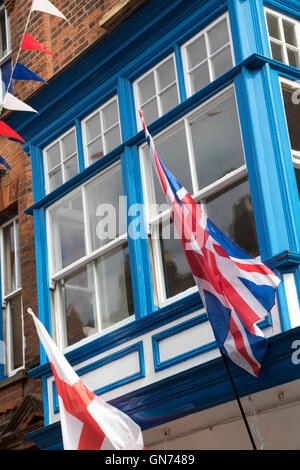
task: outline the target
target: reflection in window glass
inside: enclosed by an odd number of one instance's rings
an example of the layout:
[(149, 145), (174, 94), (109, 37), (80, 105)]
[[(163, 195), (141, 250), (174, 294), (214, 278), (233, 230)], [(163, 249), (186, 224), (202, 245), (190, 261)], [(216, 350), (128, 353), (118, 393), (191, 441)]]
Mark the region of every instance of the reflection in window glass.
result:
[(21, 295), (17, 295), (10, 300), (9, 305), (10, 320), (11, 324), (10, 326), (11, 334), (11, 340), (10, 344), (12, 360), (11, 367), (13, 369), (17, 369), (23, 365), (23, 338), (22, 315), (22, 304)]
[[(288, 89), (283, 86), (282, 93), (283, 91), (284, 106), (286, 115), (287, 123), (291, 145), (291, 148), (295, 151), (300, 151), (300, 134), (299, 130), (300, 116), (300, 105), (296, 103), (298, 103), (300, 96), (300, 89), (296, 90)], [(295, 97), (293, 100), (293, 94)]]
[(195, 158), (199, 189), (203, 188), (243, 165), (244, 161), (242, 144), (237, 111), (234, 94), (231, 95), (217, 104), (209, 107), (194, 120), (190, 123)]
[(226, 189), (223, 191), (206, 200), (207, 215), (216, 226), (226, 235), (232, 240), (253, 256), (258, 256), (259, 251), (253, 211), (248, 180), (244, 182)]
[[(177, 126), (166, 134), (155, 140), (155, 146), (166, 167), (175, 175), (181, 183), (188, 191), (192, 191), (191, 173), (189, 167), (189, 160), (186, 136), (184, 125), (182, 124)], [(151, 167), (152, 176), (155, 189), (155, 200), (156, 204), (166, 204), (166, 200), (164, 194), (163, 194), (157, 177)], [(149, 167), (151, 164), (149, 161)]]
[(161, 250), (164, 273), (166, 293), (167, 298), (172, 297), (196, 285), (189, 266), (177, 235), (176, 235), (173, 223), (161, 228)]
[(16, 261), (15, 244), (15, 237), (14, 224), (11, 224), (3, 229), (4, 252), (5, 266), (4, 274), (5, 276), (5, 295), (6, 295), (16, 290), (17, 286), (16, 275), (16, 266), (15, 259)]
[(95, 296), (93, 268), (90, 264), (87, 267), (64, 280), (62, 287), (64, 302), (64, 307), (66, 314), (67, 340), (69, 345), (73, 344), (90, 335), (96, 332), (94, 316), (95, 308)]
[(131, 282), (131, 276), (129, 255), (128, 246), (124, 244), (114, 249), (99, 259), (97, 263), (97, 273), (99, 286), (100, 308), (102, 329), (106, 328), (124, 319), (133, 314), (134, 310), (133, 301), (133, 296)]
[(83, 209), (81, 191), (76, 191), (70, 196), (63, 199), (56, 205), (50, 209), (51, 224), (52, 230), (52, 248), (54, 251), (54, 271), (59, 270), (71, 264), (82, 257), (86, 254), (84, 233)]
[[(126, 223), (124, 209), (124, 202), (119, 198), (124, 195), (122, 180), (121, 168), (119, 166), (110, 171), (100, 176), (95, 182), (88, 185), (86, 189), (88, 214), (89, 218), (89, 227), (92, 244), (92, 251), (104, 245), (126, 231)], [(119, 205), (122, 213), (119, 215)]]
[[(142, 109), (145, 121), (148, 125), (161, 116), (169, 111), (179, 103), (179, 98), (174, 59), (172, 56), (161, 62), (144, 76), (136, 81), (134, 85), (136, 105), (137, 109)], [(138, 120), (139, 126), (141, 126), (139, 121)]]

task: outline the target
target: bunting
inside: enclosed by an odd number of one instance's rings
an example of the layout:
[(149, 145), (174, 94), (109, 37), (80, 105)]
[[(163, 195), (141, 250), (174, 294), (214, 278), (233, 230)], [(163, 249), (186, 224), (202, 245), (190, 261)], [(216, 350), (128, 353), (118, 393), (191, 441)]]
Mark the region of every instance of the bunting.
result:
[(3, 107), (9, 110), (36, 112), (37, 114), (37, 111), (17, 98), (12, 95), (11, 93), (7, 92), (5, 95), (3, 103)]
[(32, 6), (31, 7), (31, 11), (39, 11), (53, 15), (61, 18), (67, 21), (68, 21), (64, 15), (48, 0), (33, 0)]
[(44, 83), (47, 84), (47, 82), (22, 64), (18, 62), (15, 66), (13, 71), (12, 78), (16, 80), (28, 80), (39, 81)]
[(0, 155), (0, 164), (4, 165), (7, 169), (11, 171), (12, 170), (11, 168), (5, 159)]
[[(3, 108), (10, 110), (18, 111), (37, 112), (35, 109), (13, 96), (12, 91), (12, 80), (30, 80), (42, 82), (46, 84), (48, 83), (31, 70), (18, 61), (21, 50), (28, 50), (41, 51), (58, 59), (56, 55), (37, 40), (28, 34), (27, 30), (32, 12), (37, 11), (55, 16), (65, 20), (69, 23), (68, 19), (48, 0), (32, 0), (29, 16), (28, 16), (22, 40), (16, 59), (15, 64), (12, 68), (10, 74), (7, 78), (8, 85), (6, 87), (6, 92), (3, 101), (0, 106), (0, 115)], [(25, 142), (23, 138), (18, 134), (3, 121), (0, 121), (0, 135), (23, 142)], [(0, 156), (0, 164), (2, 164), (11, 170), (11, 168), (3, 157)]]
[(10, 127), (3, 121), (0, 120), (0, 135), (15, 139), (25, 143), (24, 139), (18, 134)]
[(26, 32), (25, 32), (21, 46), (21, 49), (30, 50), (38, 50), (51, 55), (57, 59), (57, 56), (38, 41)]

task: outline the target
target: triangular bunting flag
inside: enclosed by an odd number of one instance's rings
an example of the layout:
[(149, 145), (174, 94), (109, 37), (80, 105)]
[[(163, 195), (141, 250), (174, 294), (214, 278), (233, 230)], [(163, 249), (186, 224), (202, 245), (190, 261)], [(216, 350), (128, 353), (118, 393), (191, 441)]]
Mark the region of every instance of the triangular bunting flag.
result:
[(39, 11), (51, 14), (52, 15), (62, 18), (68, 21), (64, 15), (48, 0), (33, 0), (31, 11)]
[(11, 168), (5, 159), (0, 155), (0, 164), (4, 165), (8, 170), (12, 170)]
[(20, 141), (25, 142), (25, 140), (11, 128), (3, 121), (0, 120), (0, 135), (15, 139)]
[(23, 40), (21, 45), (21, 49), (30, 50), (39, 50), (51, 55), (57, 59), (57, 58), (53, 52), (52, 52), (40, 43), (26, 32), (25, 32)]
[(16, 80), (30, 80), (39, 81), (47, 84), (47, 82), (32, 71), (20, 63), (16, 63), (13, 73), (12, 78)]
[(2, 106), (7, 109), (12, 110), (19, 111), (38, 112), (30, 106), (26, 104), (8, 92), (5, 95), (4, 100)]

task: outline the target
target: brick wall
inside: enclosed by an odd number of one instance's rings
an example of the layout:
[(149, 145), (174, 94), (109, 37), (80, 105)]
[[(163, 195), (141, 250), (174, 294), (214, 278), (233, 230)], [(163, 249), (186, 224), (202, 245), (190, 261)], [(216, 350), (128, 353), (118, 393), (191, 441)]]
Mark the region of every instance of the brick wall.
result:
[[(58, 60), (49, 55), (36, 51), (21, 51), (18, 61), (22, 63), (47, 81), (55, 80), (55, 77), (96, 42), (105, 37), (146, 0), (52, 0), (53, 4), (68, 18), (70, 24), (63, 20), (40, 12), (32, 12), (27, 32), (58, 56)], [(22, 285), (22, 296), (24, 311), (24, 332), (26, 344), (25, 353), (25, 369), (29, 369), (39, 363), (39, 344), (32, 320), (26, 312), (28, 305), (37, 313), (37, 293), (33, 217), (24, 214), (24, 210), (33, 203), (30, 158), (22, 149), (21, 145), (0, 136), (0, 153), (13, 169), (0, 178), (0, 223), (10, 214), (18, 214), (20, 230), (20, 246)], [(21, 432), (17, 425), (11, 428), (9, 423), (14, 421), (19, 412), (24, 420), (24, 412), (20, 410), (25, 402), (28, 409), (27, 398), (32, 396), (41, 400), (41, 382), (30, 378), (24, 371), (13, 377), (0, 382), (0, 448), (12, 448), (21, 449), (30, 446), (23, 437), (33, 424), (28, 420), (28, 427), (20, 422)], [(11, 39), (12, 43), (12, 59), (15, 64), (32, 0), (5, 0), (5, 5), (10, 14)], [(14, 81), (14, 95), (26, 102), (46, 84), (31, 81)], [(6, 425), (10, 428), (9, 434), (2, 435)], [(0, 118), (4, 120), (9, 113), (4, 110)], [(34, 425), (43, 425), (37, 412), (37, 421)], [(5, 168), (0, 165), (0, 170)], [(28, 415), (33, 414), (28, 410)]]

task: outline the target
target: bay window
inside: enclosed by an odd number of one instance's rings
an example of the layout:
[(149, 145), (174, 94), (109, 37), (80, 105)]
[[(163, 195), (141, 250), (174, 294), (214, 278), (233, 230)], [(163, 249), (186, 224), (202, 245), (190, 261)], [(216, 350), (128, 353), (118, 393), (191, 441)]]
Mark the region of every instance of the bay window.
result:
[(24, 361), (23, 315), (21, 279), (20, 258), (19, 227), (18, 219), (16, 218), (1, 226), (1, 254), (2, 296), (2, 302), (4, 326), (6, 351), (6, 373), (9, 377), (18, 370), (23, 367)]
[(50, 279), (53, 292), (53, 307), (58, 335), (57, 339), (61, 347), (66, 347), (127, 318), (134, 314), (130, 266), (126, 227), (126, 199), (123, 193), (122, 177), (120, 163), (115, 163), (89, 182), (76, 189), (51, 206), (47, 212), (47, 223), (49, 231), (50, 263)]
[[(245, 162), (235, 95), (233, 87), (230, 87), (191, 112), (154, 138), (157, 150), (166, 167), (174, 174), (206, 212), (208, 216), (224, 233), (254, 256), (258, 256), (258, 246), (250, 193)], [(170, 214), (156, 176), (153, 171), (147, 147), (144, 143), (140, 150), (147, 219), (154, 274), (159, 302), (162, 305), (170, 299), (187, 292), (194, 287), (194, 283), (172, 224), (170, 226)]]

